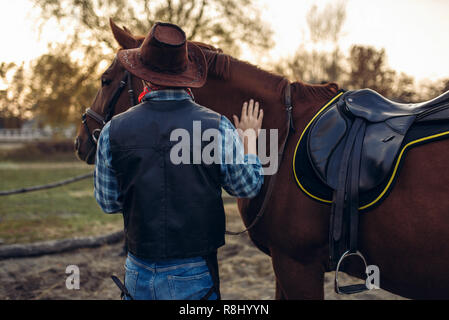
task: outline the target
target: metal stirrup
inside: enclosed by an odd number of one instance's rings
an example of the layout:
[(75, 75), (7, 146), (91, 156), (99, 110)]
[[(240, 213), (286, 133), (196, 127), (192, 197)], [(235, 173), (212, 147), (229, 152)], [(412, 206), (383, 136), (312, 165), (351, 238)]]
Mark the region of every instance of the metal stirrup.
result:
[(338, 275), (340, 266), (344, 259), (351, 256), (356, 256), (360, 257), (364, 264), (365, 268), (365, 272), (366, 274), (367, 266), (366, 260), (364, 257), (359, 251), (354, 252), (350, 252), (348, 249), (341, 257), (337, 265), (335, 273), (335, 292), (338, 294), (351, 294), (358, 293), (369, 290), (366, 285), (367, 284), (357, 284), (344, 286), (340, 287), (339, 284)]

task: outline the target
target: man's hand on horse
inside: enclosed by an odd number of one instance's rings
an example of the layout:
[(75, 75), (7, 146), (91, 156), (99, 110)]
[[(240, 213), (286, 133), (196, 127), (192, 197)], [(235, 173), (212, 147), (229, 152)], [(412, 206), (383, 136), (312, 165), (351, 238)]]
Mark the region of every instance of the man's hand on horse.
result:
[(259, 108), (259, 102), (255, 102), (252, 98), (249, 102), (244, 102), (240, 119), (235, 115), (233, 115), (234, 122), (235, 126), (239, 133), (240, 137), (244, 144), (245, 154), (257, 154), (257, 138), (260, 132), (262, 126), (263, 116), (263, 110)]

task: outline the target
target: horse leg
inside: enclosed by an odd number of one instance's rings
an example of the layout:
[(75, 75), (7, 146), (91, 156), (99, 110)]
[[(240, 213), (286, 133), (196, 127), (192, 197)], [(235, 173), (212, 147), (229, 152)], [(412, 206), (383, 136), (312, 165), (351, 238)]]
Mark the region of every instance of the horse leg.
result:
[(324, 299), (324, 271), (322, 261), (318, 259), (315, 262), (310, 260), (306, 263), (302, 263), (275, 249), (271, 249), (273, 267), (276, 278), (276, 299), (280, 299), (299, 300), (303, 299), (314, 300), (320, 300)]

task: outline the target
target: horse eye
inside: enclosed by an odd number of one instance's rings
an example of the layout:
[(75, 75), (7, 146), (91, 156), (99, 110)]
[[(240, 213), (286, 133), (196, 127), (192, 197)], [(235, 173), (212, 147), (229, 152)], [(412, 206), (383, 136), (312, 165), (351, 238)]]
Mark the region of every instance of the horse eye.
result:
[(112, 82), (111, 80), (102, 78), (101, 81), (101, 83), (103, 87), (108, 85)]

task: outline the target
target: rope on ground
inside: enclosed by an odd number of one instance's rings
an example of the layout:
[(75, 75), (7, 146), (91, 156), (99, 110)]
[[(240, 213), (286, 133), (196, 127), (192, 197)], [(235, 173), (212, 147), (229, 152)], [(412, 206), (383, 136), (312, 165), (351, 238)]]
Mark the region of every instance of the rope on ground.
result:
[(0, 191), (0, 196), (6, 196), (10, 195), (26, 193), (31, 192), (48, 189), (54, 188), (73, 183), (82, 180), (93, 177), (93, 172), (86, 174), (65, 180), (49, 184), (18, 189), (14, 190), (4, 191)]
[(110, 234), (96, 237), (88, 237), (68, 239), (40, 242), (29, 244), (20, 244), (4, 245), (0, 246), (0, 260), (11, 258), (18, 258), (35, 256), (39, 256), (47, 254), (53, 254), (83, 248), (89, 248), (103, 246), (101, 245), (116, 243), (124, 239), (124, 231), (119, 231)]

